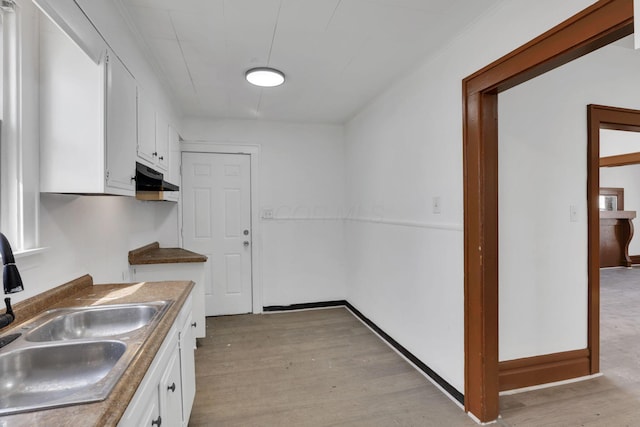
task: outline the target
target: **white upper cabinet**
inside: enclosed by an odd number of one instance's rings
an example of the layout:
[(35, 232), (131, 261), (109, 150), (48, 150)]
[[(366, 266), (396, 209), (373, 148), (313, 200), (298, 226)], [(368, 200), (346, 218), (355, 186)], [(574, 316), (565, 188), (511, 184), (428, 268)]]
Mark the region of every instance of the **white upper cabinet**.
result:
[(137, 153), (138, 161), (164, 173), (166, 178), (167, 171), (169, 170), (169, 157), (168, 122), (164, 116), (156, 111), (154, 105), (146, 96), (144, 92), (139, 87), (138, 92), (138, 103), (137, 107), (138, 113)]
[(132, 179), (135, 175), (135, 151), (137, 127), (136, 114), (136, 83), (133, 77), (121, 62), (115, 55), (107, 53), (106, 59), (107, 63), (106, 106), (106, 185), (110, 190), (121, 189), (124, 193), (133, 195), (135, 191), (135, 183)]
[[(169, 133), (169, 124), (165, 117), (161, 113), (156, 113), (156, 142), (155, 153), (156, 163), (159, 169), (163, 171), (168, 171), (169, 161), (169, 141), (168, 137)], [(165, 174), (165, 180), (167, 177), (166, 172)]]
[(168, 133), (169, 149), (169, 175), (167, 179), (170, 183), (181, 186), (181, 162), (180, 139), (179, 135), (176, 129), (169, 125)]
[(40, 186), (42, 192), (92, 194), (135, 195), (135, 183), (136, 111), (136, 85), (135, 80), (118, 58), (105, 47), (98, 64), (52, 23), (43, 17), (41, 21), (40, 42), (40, 125), (41, 163)]
[(148, 166), (153, 166), (155, 160), (154, 156), (155, 148), (156, 131), (155, 116), (155, 110), (140, 88), (138, 88), (137, 109), (138, 119), (137, 142), (137, 157), (144, 163), (148, 163)]

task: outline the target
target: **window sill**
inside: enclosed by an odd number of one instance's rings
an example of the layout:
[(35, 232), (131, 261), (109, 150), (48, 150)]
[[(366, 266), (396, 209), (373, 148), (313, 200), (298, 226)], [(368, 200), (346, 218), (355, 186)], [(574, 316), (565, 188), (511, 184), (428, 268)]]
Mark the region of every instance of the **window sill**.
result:
[(26, 258), (35, 255), (43, 253), (49, 250), (49, 248), (47, 247), (39, 247), (41, 248), (37, 248), (22, 250), (14, 252), (14, 258), (17, 259)]

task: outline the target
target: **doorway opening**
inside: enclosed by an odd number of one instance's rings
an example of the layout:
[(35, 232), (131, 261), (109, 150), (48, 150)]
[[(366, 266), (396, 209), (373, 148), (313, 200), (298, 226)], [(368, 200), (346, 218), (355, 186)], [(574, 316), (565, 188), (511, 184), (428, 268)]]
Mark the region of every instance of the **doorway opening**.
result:
[[(494, 421), (499, 414), (498, 315), (498, 93), (506, 90), (633, 33), (633, 2), (629, 0), (601, 0), (535, 39), (463, 80), (464, 211), (465, 329), (465, 409), (483, 422)], [(592, 194), (593, 183), (588, 181), (589, 225), (593, 229), (592, 200), (598, 193)], [(589, 358), (590, 373), (598, 372), (598, 358), (591, 352)], [(600, 319), (589, 319), (589, 345), (598, 345), (593, 342), (594, 326)], [(589, 266), (594, 265), (593, 259), (598, 253), (589, 248)], [(590, 293), (589, 311), (599, 304)], [(589, 270), (590, 279), (594, 278), (591, 266)]]

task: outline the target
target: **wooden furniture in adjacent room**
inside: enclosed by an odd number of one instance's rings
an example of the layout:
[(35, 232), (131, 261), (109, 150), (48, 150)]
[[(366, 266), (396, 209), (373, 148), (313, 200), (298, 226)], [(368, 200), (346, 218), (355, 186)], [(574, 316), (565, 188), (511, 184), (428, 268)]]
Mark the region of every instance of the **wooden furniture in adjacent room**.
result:
[(604, 210), (600, 212), (600, 267), (605, 267), (624, 266), (629, 267), (633, 264), (628, 252), (629, 244), (633, 236), (634, 229), (632, 221), (636, 216), (636, 211), (630, 211), (616, 210), (608, 211)]

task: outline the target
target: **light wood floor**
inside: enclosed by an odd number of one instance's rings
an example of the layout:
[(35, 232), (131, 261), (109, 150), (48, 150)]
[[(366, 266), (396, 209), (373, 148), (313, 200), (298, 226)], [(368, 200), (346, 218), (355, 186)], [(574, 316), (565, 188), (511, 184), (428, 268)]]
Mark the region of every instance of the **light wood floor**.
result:
[[(464, 412), (343, 308), (288, 313), (207, 318), (207, 338), (201, 341), (196, 356), (197, 393), (189, 426), (453, 426), (475, 426)], [(583, 382), (501, 397), (501, 417), (498, 426), (640, 426), (640, 269), (603, 270), (601, 282), (601, 368), (604, 376)]]
[(196, 362), (197, 390), (190, 426), (296, 426), (476, 426), (462, 410), (343, 308), (299, 312), (207, 318), (207, 337), (197, 351)]

